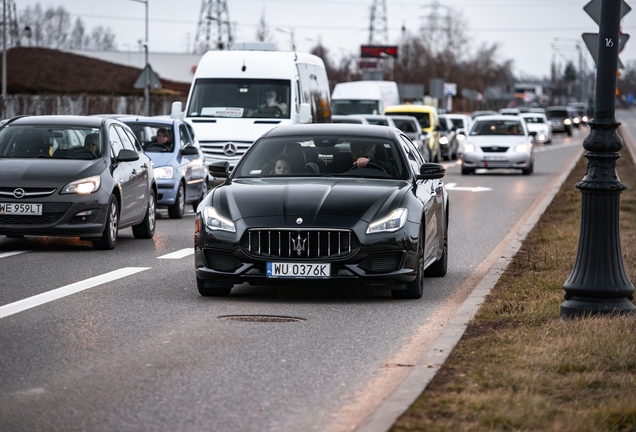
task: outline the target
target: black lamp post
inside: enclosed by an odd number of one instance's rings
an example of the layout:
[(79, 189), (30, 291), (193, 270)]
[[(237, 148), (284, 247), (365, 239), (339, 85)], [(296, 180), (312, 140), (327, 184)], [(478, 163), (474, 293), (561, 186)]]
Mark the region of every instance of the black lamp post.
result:
[(559, 308), (562, 320), (601, 314), (635, 314), (636, 308), (632, 303), (634, 287), (624, 271), (619, 234), (619, 217), (620, 195), (627, 187), (619, 181), (616, 161), (624, 144), (616, 131), (620, 124), (615, 119), (615, 98), (621, 5), (621, 0), (602, 0), (600, 20), (595, 113), (593, 120), (589, 122), (590, 132), (583, 142), (588, 162), (585, 178), (575, 186), (582, 192), (582, 209), (580, 237), (576, 260), (571, 275), (564, 284), (565, 300)]

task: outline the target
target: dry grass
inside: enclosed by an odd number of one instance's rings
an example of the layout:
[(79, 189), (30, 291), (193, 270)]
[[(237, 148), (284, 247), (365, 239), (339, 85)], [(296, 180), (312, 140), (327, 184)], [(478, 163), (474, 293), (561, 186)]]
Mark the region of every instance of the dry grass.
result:
[[(574, 185), (584, 177), (587, 159), (583, 157), (493, 290), (446, 363), (421, 396), (395, 424), (391, 431), (636, 431), (636, 317), (608, 317), (562, 322), (559, 317), (559, 306), (563, 301), (563, 286), (573, 267), (578, 244), (581, 209), (581, 193)], [(621, 181), (629, 187), (621, 196), (620, 232), (625, 269), (632, 283), (636, 279), (636, 184), (634, 164), (626, 151), (618, 162)]]

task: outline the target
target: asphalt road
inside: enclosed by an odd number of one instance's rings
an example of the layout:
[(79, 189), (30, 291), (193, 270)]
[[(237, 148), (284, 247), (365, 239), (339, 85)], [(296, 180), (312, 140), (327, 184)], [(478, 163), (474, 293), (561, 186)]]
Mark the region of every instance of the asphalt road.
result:
[[(389, 291), (355, 289), (345, 286), (330, 286), (320, 289), (239, 286), (226, 298), (202, 298), (196, 290), (192, 253), (194, 218), (190, 211), (183, 220), (159, 219), (154, 240), (135, 240), (130, 229), (122, 230), (115, 251), (94, 251), (89, 243), (71, 239), (40, 238), (0, 239), (0, 431), (114, 431), (280, 431), (323, 430), (344, 405), (349, 404), (387, 362), (475, 270), (508, 233), (577, 152), (588, 129), (582, 128), (571, 138), (556, 135), (552, 145), (536, 147), (535, 173), (527, 177), (516, 171), (461, 176), (458, 164), (449, 162), (445, 182), (450, 190), (451, 208), (449, 271), (444, 279), (426, 279), (426, 292), (421, 300), (392, 300)], [(295, 322), (246, 322), (224, 319), (229, 315), (272, 315), (300, 318)], [(77, 292), (39, 304), (37, 294), (59, 293), (58, 288)], [(110, 281), (90, 279), (110, 273)]]

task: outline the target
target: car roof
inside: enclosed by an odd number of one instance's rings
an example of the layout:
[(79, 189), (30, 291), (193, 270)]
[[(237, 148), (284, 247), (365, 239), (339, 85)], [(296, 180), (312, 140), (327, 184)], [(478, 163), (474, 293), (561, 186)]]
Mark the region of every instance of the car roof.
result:
[(162, 118), (142, 116), (127, 116), (117, 119), (125, 123), (139, 122), (140, 123), (151, 123), (158, 124), (173, 125), (180, 120), (169, 118)]
[(519, 116), (524, 117), (528, 117), (540, 115), (538, 116), (544, 116), (545, 118), (545, 114), (542, 112), (527, 112), (519, 114)]
[(38, 125), (42, 124), (61, 125), (69, 125), (89, 127), (101, 127), (106, 120), (106, 118), (89, 116), (69, 115), (39, 115), (37, 116), (26, 116), (13, 119), (9, 124), (16, 125)]
[(314, 123), (310, 124), (277, 126), (262, 136), (273, 137), (296, 136), (309, 135), (307, 136), (337, 134), (349, 136), (364, 136), (382, 138), (392, 137), (396, 134), (401, 132), (397, 128), (385, 126), (341, 123), (337, 124), (329, 123)]
[(518, 120), (520, 116), (515, 116), (496, 114), (498, 115), (487, 115), (479, 116), (472, 120), (474, 121), (474, 122), (491, 120), (506, 120), (504, 121)]

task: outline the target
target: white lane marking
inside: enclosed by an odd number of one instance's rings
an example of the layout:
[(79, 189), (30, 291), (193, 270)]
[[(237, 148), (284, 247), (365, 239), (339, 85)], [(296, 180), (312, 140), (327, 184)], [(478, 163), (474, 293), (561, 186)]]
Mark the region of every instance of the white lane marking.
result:
[(183, 249), (161, 256), (160, 256), (156, 259), (180, 259), (193, 254), (194, 252), (194, 248), (185, 248), (187, 249)]
[(24, 253), (29, 252), (30, 251), (9, 251), (11, 252), (0, 253), (0, 259)]
[(480, 192), (489, 191), (493, 190), (491, 188), (478, 186), (479, 187), (456, 187), (457, 183), (449, 183), (445, 185), (446, 190), (466, 191), (475, 192)]
[(40, 294), (12, 303), (0, 307), (0, 319), (52, 301), (74, 294), (87, 289), (119, 279), (126, 277), (145, 270), (151, 269), (151, 267), (128, 267), (110, 272), (62, 287)]

